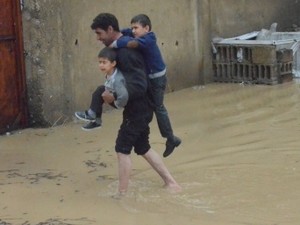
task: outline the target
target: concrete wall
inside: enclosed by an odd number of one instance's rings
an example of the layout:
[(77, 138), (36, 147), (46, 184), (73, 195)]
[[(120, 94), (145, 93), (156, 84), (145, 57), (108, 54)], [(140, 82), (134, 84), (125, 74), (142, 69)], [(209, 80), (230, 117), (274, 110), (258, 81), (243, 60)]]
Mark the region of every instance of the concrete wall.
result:
[(298, 1), (292, 0), (194, 0), (144, 0), (112, 0), (108, 1), (100, 0), (24, 0), (23, 18), (25, 53), (30, 116), (31, 125), (54, 125), (63, 123), (71, 118), (75, 110), (86, 109), (89, 105), (91, 94), (96, 87), (104, 81), (103, 76), (98, 72), (97, 53), (104, 46), (96, 40), (96, 36), (89, 27), (93, 19), (99, 12), (110, 12), (116, 15), (119, 20), (120, 27), (128, 27), (132, 16), (141, 13), (148, 14), (152, 20), (153, 30), (157, 35), (159, 45), (168, 67), (169, 86), (167, 92), (173, 91), (192, 86), (206, 83), (212, 81), (210, 41), (212, 37), (217, 36), (228, 37), (269, 26), (274, 21), (278, 22), (280, 26), (285, 27), (297, 22), (297, 14), (299, 7)]
[(291, 24), (299, 24), (299, 17), (300, 1), (298, 0), (244, 0), (210, 0), (211, 24), (211, 28), (212, 36), (218, 36), (226, 38), (235, 36), (253, 31), (258, 31), (263, 28), (268, 29), (273, 22), (278, 22), (278, 31), (285, 31), (293, 25)]

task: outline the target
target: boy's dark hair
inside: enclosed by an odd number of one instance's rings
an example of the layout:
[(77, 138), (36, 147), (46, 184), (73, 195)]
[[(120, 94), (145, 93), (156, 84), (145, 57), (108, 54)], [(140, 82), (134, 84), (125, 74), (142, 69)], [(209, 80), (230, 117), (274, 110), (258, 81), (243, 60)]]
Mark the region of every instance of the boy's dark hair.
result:
[(107, 47), (105, 47), (99, 52), (98, 57), (99, 58), (106, 58), (111, 62), (116, 61), (117, 59), (117, 53), (115, 49)]
[(111, 26), (114, 30), (115, 31), (119, 32), (119, 26), (117, 18), (112, 14), (108, 13), (101, 13), (96, 17), (95, 17), (92, 24), (91, 25), (91, 29), (94, 30), (98, 28), (102, 29), (106, 31), (107, 31), (109, 26)]
[(144, 14), (140, 14), (135, 16), (131, 19), (131, 23), (139, 23), (144, 27), (148, 25), (149, 27), (149, 31), (151, 31), (152, 27), (150, 18), (146, 15)]

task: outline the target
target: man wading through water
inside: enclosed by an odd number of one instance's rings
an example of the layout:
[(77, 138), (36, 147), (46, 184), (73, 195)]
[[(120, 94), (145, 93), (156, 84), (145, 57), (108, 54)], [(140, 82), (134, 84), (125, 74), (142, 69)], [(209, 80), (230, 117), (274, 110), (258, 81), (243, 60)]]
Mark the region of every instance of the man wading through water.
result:
[[(151, 149), (149, 142), (150, 129), (149, 124), (153, 117), (153, 108), (150, 104), (149, 97), (147, 93), (148, 87), (148, 81), (145, 71), (145, 67), (142, 55), (134, 49), (122, 48), (117, 50), (117, 63), (125, 78), (129, 97), (128, 102), (123, 111), (123, 120), (117, 135), (115, 150), (117, 152), (119, 177), (119, 186), (118, 190), (120, 194), (127, 193), (132, 165), (130, 155), (132, 148), (136, 154), (143, 156), (146, 160), (161, 177), (165, 183), (165, 187), (172, 192), (177, 192), (181, 190), (181, 188), (170, 173), (158, 153)], [(111, 45), (114, 41), (124, 37), (120, 31), (117, 18), (113, 15), (109, 13), (100, 13), (93, 21), (91, 27), (97, 35), (97, 39), (107, 46)], [(114, 95), (106, 90), (102, 95), (103, 100), (108, 104), (112, 103), (115, 99)]]

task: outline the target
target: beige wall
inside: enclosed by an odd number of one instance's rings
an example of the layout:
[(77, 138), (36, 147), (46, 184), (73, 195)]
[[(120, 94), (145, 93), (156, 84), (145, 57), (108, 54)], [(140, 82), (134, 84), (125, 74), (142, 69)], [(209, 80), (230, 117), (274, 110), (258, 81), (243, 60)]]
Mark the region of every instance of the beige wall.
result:
[(227, 0), (210, 0), (211, 23), (212, 27), (212, 36), (220, 36), (226, 38), (242, 34), (253, 31), (258, 31), (263, 28), (268, 29), (273, 22), (277, 22), (278, 24), (277, 30), (286, 31), (293, 23), (297, 23), (299, 26), (299, 18), (300, 0)]
[(280, 26), (287, 26), (298, 21), (296, 6), (299, 10), (299, 3), (294, 0), (192, 0), (167, 0), (163, 1), (157, 0), (112, 0), (108, 1), (100, 0), (26, 0), (23, 11), (23, 18), (26, 68), (31, 120), (32, 125), (36, 124), (49, 125), (61, 124), (71, 118), (75, 110), (86, 109), (89, 105), (92, 91), (104, 81), (103, 76), (98, 72), (97, 53), (104, 46), (96, 40), (95, 35), (89, 27), (93, 19), (99, 12), (111, 12), (117, 16), (121, 27), (128, 27), (131, 17), (139, 13), (144, 13), (150, 16), (153, 26), (153, 31), (157, 34), (159, 46), (165, 59), (168, 69), (169, 86), (167, 91), (174, 91), (195, 85), (211, 82), (211, 58), (210, 41), (212, 37), (217, 36), (228, 37), (269, 26), (274, 21), (278, 22)]

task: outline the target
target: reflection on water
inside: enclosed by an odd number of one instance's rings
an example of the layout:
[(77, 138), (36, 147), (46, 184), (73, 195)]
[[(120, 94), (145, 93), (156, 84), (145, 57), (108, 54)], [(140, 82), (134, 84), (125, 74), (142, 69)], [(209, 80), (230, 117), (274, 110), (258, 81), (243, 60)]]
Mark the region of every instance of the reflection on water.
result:
[[(0, 167), (2, 207), (0, 218), (5, 218), (9, 221), (16, 221), (20, 224), (25, 221), (46, 221), (52, 218), (67, 218), (70, 224), (75, 224), (71, 219), (86, 218), (80, 220), (82, 224), (150, 224), (162, 225), (171, 224), (216, 224), (220, 225), (245, 224), (299, 224), (300, 187), (300, 160), (299, 147), (300, 121), (299, 117), (300, 101), (300, 82), (292, 82), (275, 86), (232, 84), (211, 84), (187, 89), (166, 95), (166, 103), (176, 134), (182, 138), (183, 143), (172, 155), (164, 160), (176, 179), (183, 186), (183, 192), (176, 194), (169, 194), (162, 186), (161, 180), (143, 160), (136, 156), (132, 156), (134, 167), (128, 195), (118, 199), (112, 198), (117, 190), (116, 161), (114, 154), (114, 140), (117, 130), (121, 113), (104, 114), (107, 126), (97, 133), (89, 134), (80, 132), (80, 124), (73, 124), (56, 129), (44, 137), (34, 134), (35, 130), (25, 131), (21, 134), (0, 138), (1, 150)], [(44, 181), (31, 184), (22, 180), (42, 171), (53, 171), (57, 174), (65, 174), (59, 181)], [(164, 147), (164, 140), (160, 137), (155, 120), (152, 124), (151, 140), (153, 148), (162, 154)], [(17, 171), (24, 176), (10, 177), (8, 171)], [(94, 161), (92, 172), (88, 170), (86, 162)], [(35, 205), (31, 203), (31, 198), (39, 198), (48, 204), (35, 200)], [(25, 209), (20, 208), (25, 205), (22, 200), (26, 200), (30, 206)], [(52, 150), (39, 152), (48, 148)]]

